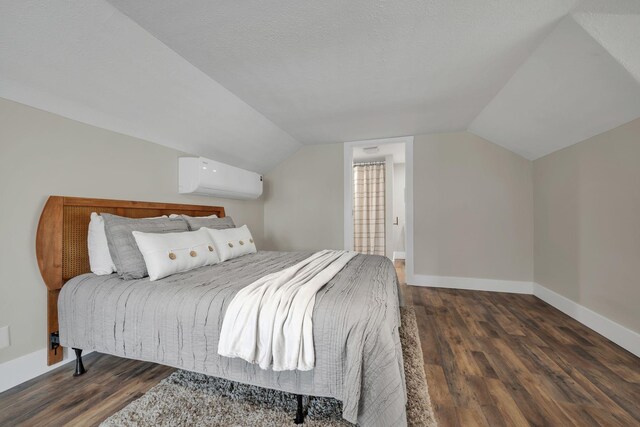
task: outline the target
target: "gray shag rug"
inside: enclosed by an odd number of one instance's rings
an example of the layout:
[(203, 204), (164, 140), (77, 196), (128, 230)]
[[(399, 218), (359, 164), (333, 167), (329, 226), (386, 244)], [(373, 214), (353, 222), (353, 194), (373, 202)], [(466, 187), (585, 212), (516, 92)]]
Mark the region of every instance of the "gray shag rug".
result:
[[(151, 389), (147, 393), (104, 421), (100, 427), (213, 426), (292, 426), (296, 410), (296, 398), (293, 394), (247, 385), (182, 370), (178, 370)], [(413, 307), (401, 307), (402, 323), (400, 338), (402, 343), (407, 392), (407, 418), (409, 426), (433, 427), (437, 426), (429, 395), (415, 313)], [(303, 425), (308, 427), (323, 426), (348, 426), (352, 425), (341, 418), (342, 405), (340, 401), (330, 398), (313, 397), (305, 402), (308, 412)]]

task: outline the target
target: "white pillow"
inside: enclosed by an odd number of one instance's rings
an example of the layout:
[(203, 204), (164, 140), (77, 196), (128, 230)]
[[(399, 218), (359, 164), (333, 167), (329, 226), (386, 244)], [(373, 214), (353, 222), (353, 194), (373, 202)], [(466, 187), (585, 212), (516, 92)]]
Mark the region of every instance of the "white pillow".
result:
[(135, 231), (132, 232), (139, 249), (143, 256), (151, 282), (173, 274), (190, 270), (207, 265), (212, 265), (220, 262), (213, 241), (205, 228), (197, 231), (192, 231), (172, 233), (147, 233)]
[(106, 275), (114, 273), (117, 270), (110, 254), (105, 231), (103, 218), (95, 212), (91, 212), (87, 241), (90, 265), (91, 271), (97, 275)]
[(257, 249), (249, 229), (244, 225), (238, 228), (216, 229), (206, 228), (210, 235), (215, 245), (220, 261), (225, 261), (243, 255), (257, 252)]

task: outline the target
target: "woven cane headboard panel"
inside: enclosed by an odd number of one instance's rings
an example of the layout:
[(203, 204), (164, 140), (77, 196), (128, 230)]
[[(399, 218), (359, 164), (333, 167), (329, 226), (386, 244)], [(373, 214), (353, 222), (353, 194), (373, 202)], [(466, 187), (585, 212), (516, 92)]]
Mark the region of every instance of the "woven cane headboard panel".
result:
[[(183, 214), (193, 216), (203, 216), (215, 214), (219, 217), (225, 217), (224, 207), (144, 202), (54, 196), (50, 196), (41, 214), (36, 237), (36, 253), (39, 269), (49, 292), (48, 299), (48, 333), (56, 332), (58, 328), (57, 315), (57, 298), (59, 291), (67, 280), (90, 271), (87, 244), (88, 226), (91, 212), (110, 213), (125, 217), (138, 218), (175, 214)], [(62, 350), (54, 353), (50, 350), (48, 360), (50, 365), (62, 359)]]
[[(62, 278), (65, 282), (73, 277), (89, 272), (89, 263), (88, 248), (86, 242), (91, 213), (96, 211), (89, 207), (71, 206), (63, 206), (63, 223), (62, 266)], [(100, 212), (111, 213), (115, 213), (115, 209), (104, 208)], [(85, 244), (81, 244), (84, 239)]]

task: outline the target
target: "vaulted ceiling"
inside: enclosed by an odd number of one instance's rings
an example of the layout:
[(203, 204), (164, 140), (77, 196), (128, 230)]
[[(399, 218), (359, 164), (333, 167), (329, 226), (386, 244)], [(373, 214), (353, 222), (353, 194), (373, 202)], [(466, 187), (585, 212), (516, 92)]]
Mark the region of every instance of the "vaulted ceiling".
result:
[(486, 3), (473, 0), (407, 0), (400, 2), (373, 0), (329, 0), (320, 2), (264, 1), (153, 0), (17, 1), (0, 2), (0, 96), (123, 133), (264, 173), (304, 144), (325, 143), (450, 131), (468, 130), (531, 159), (536, 158), (640, 117), (640, 1), (572, 0), (494, 0)]

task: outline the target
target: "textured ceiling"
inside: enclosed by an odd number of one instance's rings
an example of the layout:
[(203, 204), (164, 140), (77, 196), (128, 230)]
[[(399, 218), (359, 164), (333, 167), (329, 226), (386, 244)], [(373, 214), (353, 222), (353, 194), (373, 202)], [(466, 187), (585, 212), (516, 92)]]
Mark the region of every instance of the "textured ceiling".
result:
[(193, 0), (187, 8), (171, 0), (109, 1), (177, 52), (305, 144), (357, 140), (467, 129), (532, 160), (607, 130), (640, 116), (640, 0), (540, 0), (529, 2), (506, 0), (479, 2), (472, 0), (407, 0), (400, 2), (361, 0), (332, 0), (314, 3), (286, 1), (276, 2), (250, 1), (215, 3), (204, 0)]
[(468, 130), (532, 159), (572, 144), (640, 116), (638, 89), (640, 85), (640, 0), (544, 0), (528, 1), (506, 0), (407, 0), (400, 2), (373, 0), (332, 0), (313, 2), (247, 0), (234, 2), (155, 0), (75, 0), (27, 1), (12, 0), (0, 2), (0, 96), (11, 99), (75, 119), (264, 173), (304, 144), (349, 141), (448, 131)]
[(188, 7), (173, 0), (110, 0), (114, 5), (163, 42), (288, 132), (302, 143), (336, 142), (465, 129), (556, 24), (577, 2), (573, 0), (538, 0), (534, 1), (420, 0), (387, 1), (373, 0), (329, 0), (316, 2), (247, 0), (232, 2), (190, 1)]

